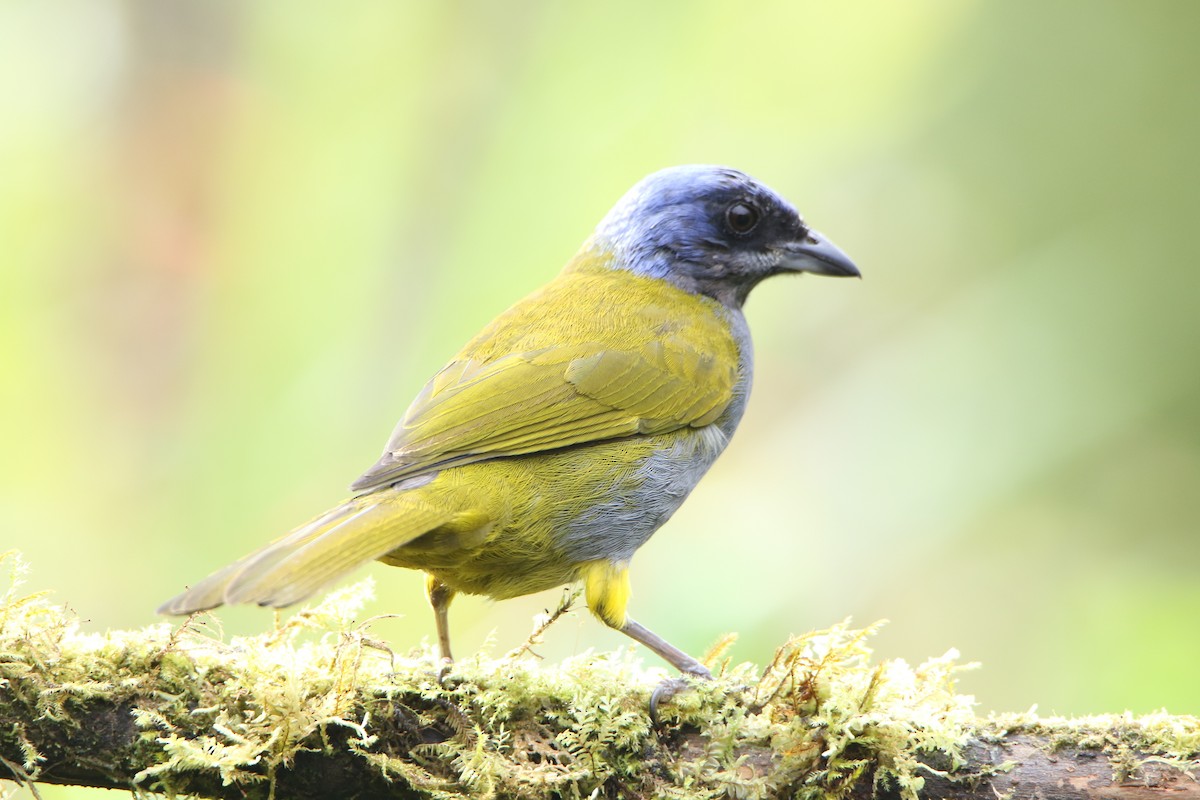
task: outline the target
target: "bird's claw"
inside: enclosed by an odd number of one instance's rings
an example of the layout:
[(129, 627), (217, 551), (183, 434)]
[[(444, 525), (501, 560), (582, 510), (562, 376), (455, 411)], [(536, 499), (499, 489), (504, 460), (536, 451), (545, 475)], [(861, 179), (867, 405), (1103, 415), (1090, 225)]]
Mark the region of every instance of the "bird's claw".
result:
[(447, 679), (451, 676), (454, 665), (453, 659), (439, 659), (438, 666), (435, 676), (437, 683), (443, 687), (447, 687), (448, 683)]
[(661, 725), (658, 714), (659, 706), (663, 703), (669, 703), (675, 696), (692, 687), (689, 679), (706, 679), (711, 680), (711, 674), (686, 674), (678, 678), (671, 678), (663, 680), (652, 692), (649, 703), (649, 716), (653, 727), (657, 728)]

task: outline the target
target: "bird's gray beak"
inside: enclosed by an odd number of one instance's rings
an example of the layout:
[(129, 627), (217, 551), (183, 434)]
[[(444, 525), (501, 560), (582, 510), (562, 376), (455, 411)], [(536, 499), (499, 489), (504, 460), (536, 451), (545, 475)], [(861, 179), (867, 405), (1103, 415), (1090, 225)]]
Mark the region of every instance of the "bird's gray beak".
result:
[(806, 272), (822, 275), (838, 277), (861, 277), (860, 271), (847, 255), (838, 247), (818, 232), (809, 230), (805, 239), (789, 243), (784, 248), (784, 254), (779, 266), (782, 271)]

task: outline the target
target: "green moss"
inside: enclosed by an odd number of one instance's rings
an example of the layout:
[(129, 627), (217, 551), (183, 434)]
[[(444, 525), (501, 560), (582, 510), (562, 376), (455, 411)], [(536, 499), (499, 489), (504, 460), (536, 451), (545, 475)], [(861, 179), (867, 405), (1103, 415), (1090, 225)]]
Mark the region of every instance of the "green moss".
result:
[[(0, 606), (0, 679), (8, 690), (0, 700), (6, 720), (50, 720), (60, 727), (79, 729), (91, 703), (127, 705), (135, 740), (113, 773), (128, 774), (137, 790), (179, 795), (201, 774), (259, 796), (272, 797), (277, 776), (310, 754), (350, 753), (383, 779), (414, 787), (427, 797), (610, 797), (647, 795), (684, 798), (842, 797), (864, 779), (915, 799), (932, 773), (969, 781), (963, 750), (971, 736), (998, 737), (1017, 730), (1062, 737), (1063, 746), (1094, 746), (1129, 755), (1120, 768), (1134, 771), (1145, 755), (1182, 768), (1200, 746), (1196, 721), (1160, 715), (1070, 721), (1040, 720), (1030, 714), (991, 719), (982, 729), (972, 713), (972, 698), (955, 693), (955, 676), (964, 669), (953, 652), (913, 668), (901, 661), (875, 662), (867, 643), (874, 629), (852, 630), (845, 624), (789, 640), (765, 668), (724, 664), (713, 682), (697, 682), (662, 708), (663, 726), (654, 731), (646, 713), (650, 693), (666, 672), (641, 666), (632, 648), (609, 654), (584, 654), (547, 669), (520, 648), (501, 658), (478, 654), (458, 662), (441, 680), (433, 652), (401, 657), (369, 636), (368, 624), (355, 621), (372, 588), (368, 582), (335, 592), (260, 636), (220, 641), (198, 617), (178, 627), (162, 623), (139, 631), (83, 632), (73, 615), (39, 597), (19, 594), (20, 560), (8, 557), (12, 582)], [(35, 779), (42, 755), (33, 736), (14, 728), (25, 771)]]

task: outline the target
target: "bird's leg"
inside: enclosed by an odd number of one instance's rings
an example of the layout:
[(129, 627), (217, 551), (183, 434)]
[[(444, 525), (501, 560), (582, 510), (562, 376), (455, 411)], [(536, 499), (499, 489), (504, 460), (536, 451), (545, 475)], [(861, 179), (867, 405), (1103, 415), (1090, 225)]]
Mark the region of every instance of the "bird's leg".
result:
[[(711, 672), (697, 660), (672, 645), (651, 631), (627, 616), (625, 623), (619, 630), (647, 647), (685, 674), (708, 680), (712, 679)], [(656, 728), (659, 724), (658, 708), (662, 703), (669, 702), (674, 696), (688, 688), (687, 682), (680, 678), (663, 680), (652, 692), (649, 704), (649, 713), (652, 723)]]
[(426, 585), (426, 595), (434, 612), (438, 638), (439, 657), (444, 664), (454, 662), (450, 647), (450, 640), (448, 622), (448, 607), (455, 594), (454, 590), (436, 578), (431, 574), (427, 574)]
[[(630, 590), (627, 565), (600, 560), (587, 563), (581, 572), (585, 587), (585, 593), (589, 609), (604, 623), (643, 644), (686, 675), (712, 680), (711, 672), (700, 662), (669, 643), (628, 616), (626, 612)], [(688, 687), (685, 680), (677, 678), (663, 681), (652, 693), (649, 704), (649, 712), (652, 723), (658, 727), (658, 706)]]
[(604, 561), (594, 561), (586, 565), (582, 571), (587, 603), (593, 614), (606, 624), (643, 644), (683, 673), (711, 680), (711, 672), (700, 662), (669, 643), (629, 617), (626, 612), (630, 590), (627, 564)]
[(626, 616), (625, 623), (617, 629), (646, 646), (683, 673), (692, 675), (706, 679), (712, 679), (711, 672), (700, 662), (663, 639), (631, 618)]

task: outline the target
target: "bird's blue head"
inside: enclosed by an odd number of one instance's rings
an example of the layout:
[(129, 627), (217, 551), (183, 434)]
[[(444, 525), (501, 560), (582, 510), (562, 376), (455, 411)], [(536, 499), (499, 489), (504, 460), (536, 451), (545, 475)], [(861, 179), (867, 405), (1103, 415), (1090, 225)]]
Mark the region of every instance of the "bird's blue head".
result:
[(759, 281), (774, 274), (807, 272), (835, 276), (859, 276), (859, 270), (841, 250), (807, 226), (792, 205), (768, 187), (741, 172), (725, 167), (702, 165), (690, 165), (666, 168), (641, 180), (620, 200), (597, 227), (590, 244), (613, 255), (612, 267), (670, 281), (687, 290), (708, 295), (729, 306), (740, 307), (749, 292)]

